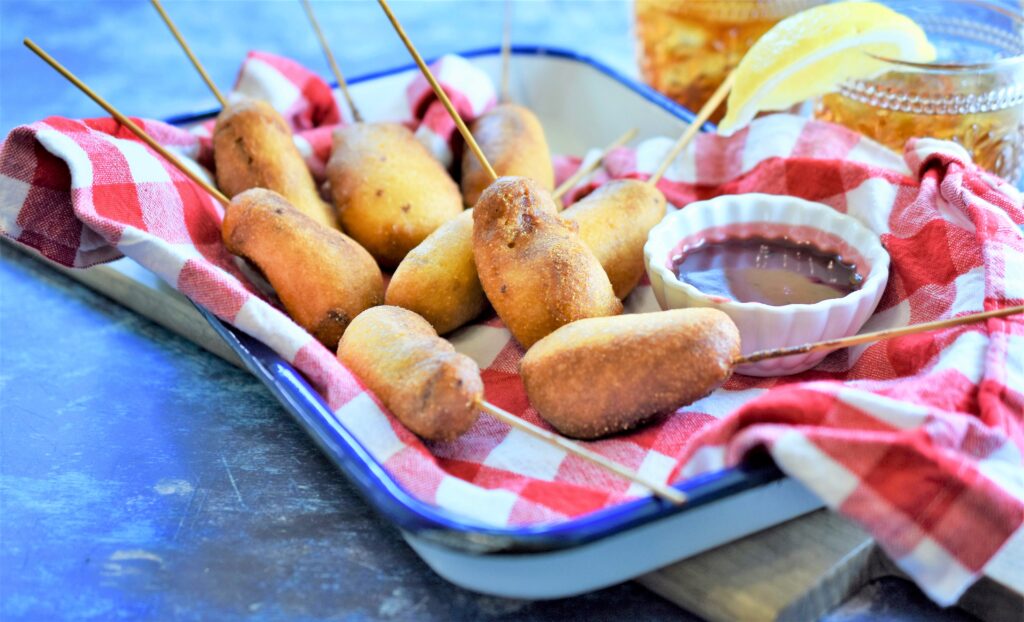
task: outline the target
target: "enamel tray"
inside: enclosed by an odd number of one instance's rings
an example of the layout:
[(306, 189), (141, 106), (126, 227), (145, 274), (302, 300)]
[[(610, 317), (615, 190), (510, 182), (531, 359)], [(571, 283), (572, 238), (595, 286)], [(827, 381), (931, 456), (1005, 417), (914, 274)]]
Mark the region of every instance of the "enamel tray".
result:
[[(291, 366), (265, 346), (198, 309), (253, 374), (260, 379), (374, 508), (400, 529), (410, 546), (441, 576), (468, 589), (503, 596), (523, 598), (553, 598), (571, 595), (618, 583), (819, 508), (823, 504), (800, 485), (769, 464), (726, 470), (675, 484), (692, 500), (680, 508), (651, 497), (632, 501), (562, 523), (516, 528), (492, 528), (424, 503), (405, 491), (338, 421), (324, 402)], [(515, 47), (510, 79), (513, 100), (529, 107), (541, 118), (553, 153), (583, 154), (590, 148), (608, 143), (629, 127), (638, 127), (640, 138), (678, 135), (693, 115), (665, 97), (599, 63), (566, 51), (547, 48)], [(369, 120), (403, 117), (400, 110), (380, 109), (379, 101), (402, 101), (395, 94), (402, 91), (416, 68), (411, 65), (351, 79), (352, 95)], [(501, 65), (497, 48), (461, 53), (497, 81)], [(170, 122), (187, 126), (213, 117), (216, 111), (173, 117)]]

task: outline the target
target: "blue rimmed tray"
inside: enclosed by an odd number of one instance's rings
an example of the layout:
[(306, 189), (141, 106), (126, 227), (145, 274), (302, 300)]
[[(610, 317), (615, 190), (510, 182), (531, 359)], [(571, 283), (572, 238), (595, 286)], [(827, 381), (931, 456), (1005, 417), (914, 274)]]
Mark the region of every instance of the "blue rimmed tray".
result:
[[(675, 484), (692, 500), (680, 508), (654, 498), (638, 499), (560, 523), (498, 529), (421, 501), (405, 490), (342, 424), (294, 368), (263, 344), (229, 327), (204, 310), (199, 310), (216, 333), (234, 351), (245, 367), (260, 379), (368, 501), (388, 520), (400, 528), (408, 542), (439, 574), (470, 589), (508, 596), (535, 598), (564, 596), (619, 582), (821, 507), (821, 502), (769, 464), (725, 470)], [(597, 62), (566, 51), (548, 48), (516, 47), (511, 84), (514, 99), (529, 106), (541, 117), (554, 152), (579, 153), (610, 141), (626, 127), (637, 126), (641, 137), (678, 134), (693, 115), (660, 94)], [(415, 68), (410, 65), (351, 79), (352, 93), (370, 119), (390, 112), (374, 110), (373, 102), (388, 100), (383, 94), (405, 85)], [(481, 49), (461, 54), (495, 77), (500, 68), (498, 49)], [(186, 126), (212, 118), (216, 110), (173, 117), (171, 122)]]

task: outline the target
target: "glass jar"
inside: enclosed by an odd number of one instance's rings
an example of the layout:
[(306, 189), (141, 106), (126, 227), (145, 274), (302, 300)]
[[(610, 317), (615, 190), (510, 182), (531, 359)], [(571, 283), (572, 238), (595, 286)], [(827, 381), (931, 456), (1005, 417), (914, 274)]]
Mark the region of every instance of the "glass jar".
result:
[(932, 137), (957, 142), (970, 152), (977, 164), (1019, 185), (1024, 177), (1024, 24), (1021, 14), (996, 4), (979, 0), (948, 0), (941, 2), (892, 1), (884, 3), (915, 20), (925, 31), (938, 53), (936, 61), (928, 64), (911, 63), (881, 58), (888, 71), (874, 79), (847, 82), (838, 92), (822, 97), (816, 106), (815, 117), (849, 127), (897, 151), (901, 151), (909, 137)]
[[(640, 70), (647, 83), (693, 111), (701, 107), (759, 37), (783, 18), (815, 5), (822, 4), (823, 0), (636, 0), (635, 7)], [(723, 105), (710, 119), (717, 123), (725, 112)]]

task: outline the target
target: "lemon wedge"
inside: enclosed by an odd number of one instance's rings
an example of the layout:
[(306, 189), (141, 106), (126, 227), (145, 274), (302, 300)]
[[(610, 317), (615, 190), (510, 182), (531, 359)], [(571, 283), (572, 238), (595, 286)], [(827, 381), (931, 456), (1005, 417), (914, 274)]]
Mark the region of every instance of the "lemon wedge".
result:
[(914, 62), (931, 62), (937, 53), (923, 31), (913, 20), (881, 4), (874, 2), (843, 2), (818, 6), (793, 15), (781, 21), (763, 35), (744, 56), (735, 70), (735, 83), (727, 102), (727, 113), (718, 127), (719, 134), (730, 135), (745, 126), (761, 111), (785, 110), (800, 102), (835, 91), (840, 83), (850, 79), (864, 79), (874, 77), (886, 71), (885, 63), (869, 55)]

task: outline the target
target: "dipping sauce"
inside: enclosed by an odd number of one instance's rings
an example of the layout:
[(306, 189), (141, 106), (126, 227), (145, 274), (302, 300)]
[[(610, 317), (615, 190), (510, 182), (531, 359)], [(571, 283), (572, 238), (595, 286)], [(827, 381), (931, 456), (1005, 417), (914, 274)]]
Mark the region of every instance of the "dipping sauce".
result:
[(743, 302), (756, 302), (774, 306), (793, 304), (812, 304), (824, 300), (842, 297), (860, 288), (863, 280), (855, 265), (843, 261), (842, 257), (822, 250), (809, 243), (798, 243), (786, 238), (776, 239), (760, 237), (708, 241), (683, 249), (680, 254), (672, 258), (672, 268), (680, 281), (692, 285), (705, 294)]

